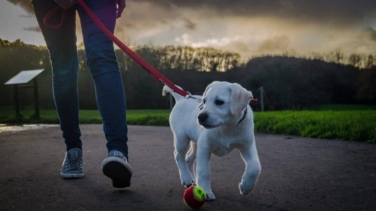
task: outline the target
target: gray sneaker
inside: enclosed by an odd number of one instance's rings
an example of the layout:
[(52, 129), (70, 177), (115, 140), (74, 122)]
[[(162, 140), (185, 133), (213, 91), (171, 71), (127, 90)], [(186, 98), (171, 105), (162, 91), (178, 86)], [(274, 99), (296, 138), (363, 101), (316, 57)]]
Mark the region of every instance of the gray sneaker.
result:
[(128, 162), (126, 157), (120, 152), (116, 150), (111, 150), (113, 151), (110, 151), (107, 158), (103, 160), (102, 165), (102, 172), (108, 177), (112, 180), (113, 187), (118, 188), (122, 188), (129, 187), (130, 185), (131, 178), (133, 173), (131, 167)]
[(78, 148), (73, 148), (66, 152), (64, 160), (62, 165), (60, 174), (63, 178), (67, 179), (74, 178), (80, 178), (84, 177), (83, 164), (83, 160), (82, 151)]

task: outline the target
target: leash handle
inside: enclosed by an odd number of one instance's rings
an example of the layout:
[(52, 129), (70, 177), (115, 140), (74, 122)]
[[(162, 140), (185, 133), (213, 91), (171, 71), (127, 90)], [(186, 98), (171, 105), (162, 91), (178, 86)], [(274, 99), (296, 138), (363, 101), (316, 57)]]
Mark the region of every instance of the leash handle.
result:
[[(43, 22), (46, 27), (54, 29), (58, 28), (62, 26), (66, 18), (67, 10), (65, 10), (58, 6), (57, 6), (47, 13), (43, 19)], [(48, 21), (54, 13), (58, 10), (61, 9), (62, 9), (61, 16), (61, 20), (59, 24), (56, 25), (52, 25), (48, 23)]]
[(121, 49), (131, 58), (145, 70), (150, 74), (156, 79), (169, 87), (174, 91), (183, 96), (185, 97), (190, 94), (189, 93), (179, 88), (163, 75), (145, 61), (139, 56), (135, 53), (123, 43), (109, 31), (90, 9), (83, 1), (84, 0), (77, 0), (77, 3), (81, 5), (81, 6), (93, 20), (102, 31)]

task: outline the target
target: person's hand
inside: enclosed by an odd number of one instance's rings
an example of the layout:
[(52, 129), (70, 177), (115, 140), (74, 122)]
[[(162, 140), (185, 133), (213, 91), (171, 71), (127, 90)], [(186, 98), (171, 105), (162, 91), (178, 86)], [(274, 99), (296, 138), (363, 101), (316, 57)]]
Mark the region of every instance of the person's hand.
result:
[(126, 0), (117, 0), (117, 18), (120, 18), (126, 6)]
[(76, 1), (74, 0), (55, 0), (55, 1), (58, 5), (64, 9), (68, 9), (74, 5), (75, 3), (76, 5)]

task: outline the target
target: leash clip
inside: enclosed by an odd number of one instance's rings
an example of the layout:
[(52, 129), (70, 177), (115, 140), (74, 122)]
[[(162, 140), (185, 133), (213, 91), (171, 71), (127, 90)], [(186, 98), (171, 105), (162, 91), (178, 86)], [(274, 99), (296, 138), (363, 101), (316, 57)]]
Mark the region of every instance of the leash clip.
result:
[(187, 99), (192, 98), (190, 99), (195, 99), (196, 100), (201, 104), (202, 101), (201, 98), (194, 97), (190, 92), (186, 91), (187, 93), (188, 94), (184, 97)]

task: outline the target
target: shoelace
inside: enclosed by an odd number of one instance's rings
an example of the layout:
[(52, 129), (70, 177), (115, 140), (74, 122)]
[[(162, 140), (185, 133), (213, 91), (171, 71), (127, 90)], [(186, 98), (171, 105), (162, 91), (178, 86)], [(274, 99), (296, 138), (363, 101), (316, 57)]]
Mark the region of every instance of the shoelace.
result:
[[(70, 168), (70, 164), (71, 162), (69, 158), (69, 156), (67, 153), (66, 158), (64, 164), (64, 170), (69, 170)], [(79, 159), (78, 165), (79, 169), (82, 169), (83, 165), (83, 162), (81, 158), (80, 160), (78, 156), (77, 155), (77, 159)]]
[(66, 158), (64, 164), (64, 170), (69, 170), (69, 165), (70, 167), (69, 163), (68, 158)]

